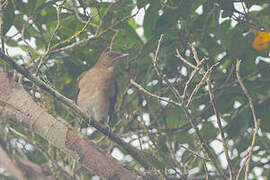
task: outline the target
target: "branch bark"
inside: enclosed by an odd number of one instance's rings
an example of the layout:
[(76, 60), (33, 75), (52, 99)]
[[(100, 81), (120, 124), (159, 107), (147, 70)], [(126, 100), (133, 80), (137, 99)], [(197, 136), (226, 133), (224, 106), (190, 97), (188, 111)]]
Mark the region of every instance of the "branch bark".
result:
[(52, 88), (47, 85), (42, 81), (34, 76), (28, 71), (21, 66), (16, 63), (13, 59), (1, 52), (0, 51), (0, 56), (3, 60), (9, 64), (20, 73), (30, 80), (33, 83), (44, 91), (52, 96), (58, 100), (59, 102), (68, 107), (75, 113), (95, 128), (120, 146), (125, 150), (136, 160), (146, 169), (154, 169), (154, 168), (148, 160), (133, 147), (125, 142), (120, 138), (114, 134), (107, 128), (102, 124), (100, 122), (96, 121), (93, 119), (90, 120), (88, 115), (80, 110), (80, 108), (71, 100), (67, 98)]
[(139, 175), (132, 171), (125, 168), (115, 159), (107, 157), (103, 152), (96, 148), (94, 144), (89, 141), (88, 138), (83, 136), (67, 124), (57, 120), (34, 102), (29, 94), (24, 89), (21, 85), (8, 78), (6, 73), (0, 73), (0, 118), (4, 118), (21, 124), (28, 129), (33, 131), (41, 136), (61, 150), (67, 153), (77, 160), (83, 166), (87, 168), (92, 172), (106, 179), (124, 179), (122, 180), (131, 179), (142, 179)]

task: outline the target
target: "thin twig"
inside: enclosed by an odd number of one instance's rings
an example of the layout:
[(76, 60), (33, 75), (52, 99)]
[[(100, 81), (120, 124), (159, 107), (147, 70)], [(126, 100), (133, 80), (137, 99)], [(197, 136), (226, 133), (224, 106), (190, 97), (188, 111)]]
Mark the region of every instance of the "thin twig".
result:
[[(136, 87), (141, 91), (150, 96), (158, 99), (178, 106), (183, 108), (183, 109), (185, 113), (186, 117), (190, 123), (193, 129), (195, 129), (195, 133), (197, 136), (199, 140), (199, 142), (202, 147), (206, 153), (213, 163), (218, 172), (222, 177), (224, 175), (218, 166), (216, 159), (212, 153), (209, 149), (207, 144), (205, 142), (203, 138), (200, 134), (199, 130), (197, 127), (195, 122), (193, 121), (188, 112), (188, 110), (179, 103), (171, 100), (168, 100), (163, 97), (161, 97), (157, 95), (151, 93), (146, 90), (140, 85), (136, 83), (132, 78), (130, 81), (130, 83)], [(224, 178), (225, 180), (225, 177)]]
[(222, 126), (220, 117), (218, 112), (217, 109), (214, 96), (210, 82), (211, 72), (207, 81), (208, 90), (211, 102), (214, 112), (216, 116), (218, 126), (221, 136), (222, 141), (225, 154), (226, 159), (229, 167), (229, 172), (230, 180), (233, 180), (233, 170), (231, 160), (229, 156), (228, 149), (228, 145), (226, 141), (224, 131)]
[(49, 51), (52, 40), (60, 28), (61, 26), (60, 21), (60, 17), (61, 11), (63, 7), (64, 3), (65, 5), (66, 0), (63, 0), (59, 5), (57, 9), (57, 24), (51, 37), (50, 38), (49, 43), (48, 41), (47, 51)]
[[(206, 57), (203, 57), (202, 60), (199, 60), (196, 49), (195, 48), (191, 43), (188, 43), (191, 48), (193, 56), (197, 64), (197, 66), (195, 66), (188, 62), (187, 60), (182, 57), (178, 51), (179, 50), (176, 50), (177, 54), (177, 58), (178, 57), (185, 63), (191, 66), (192, 67), (194, 66), (194, 70), (185, 85), (182, 97), (183, 97), (182, 102), (184, 104), (186, 93), (189, 86), (189, 85), (193, 79), (198, 73), (200, 71), (205, 75), (206, 73), (204, 69), (200, 67), (202, 67), (203, 66), (207, 59)], [(190, 96), (189, 100), (192, 100), (192, 97), (196, 92), (197, 91), (193, 91), (194, 94)], [(194, 90), (196, 90), (196, 87), (199, 88), (196, 86)]]
[(101, 32), (102, 35), (103, 33), (102, 31), (101, 28), (103, 24), (103, 20), (104, 18), (108, 13), (111, 9), (114, 3), (111, 3), (102, 16), (98, 7), (97, 10), (99, 18), (99, 24), (95, 34), (95, 36), (99, 36)]
[(199, 63), (200, 66), (197, 66), (197, 67), (192, 73), (185, 85), (182, 97), (183, 97), (183, 104), (184, 102), (184, 101), (186, 94), (188, 88), (190, 84), (193, 79), (198, 73), (200, 69), (200, 68), (204, 63), (206, 60), (206, 58), (204, 58), (200, 61), (200, 65)]
[(160, 38), (158, 42), (157, 48), (153, 59), (153, 65), (157, 74), (160, 78), (161, 80), (165, 81), (171, 91), (180, 103), (181, 100), (181, 97), (178, 91), (169, 81), (166, 77), (166, 75), (162, 73), (162, 72), (157, 65), (158, 54), (159, 54), (161, 42), (163, 38), (164, 35), (162, 34), (161, 33)]
[(203, 165), (205, 170), (205, 180), (208, 180), (209, 179), (209, 175), (208, 170), (206, 164), (204, 160), (201, 161), (203, 161)]
[(196, 86), (192, 92), (190, 96), (186, 105), (186, 107), (188, 107), (194, 95), (195, 95), (202, 85), (204, 85), (204, 84), (208, 78), (210, 73), (214, 68), (220, 64), (220, 62), (218, 62), (216, 63), (209, 68), (204, 74), (203, 78), (202, 79)]
[(199, 58), (198, 57), (197, 52), (195, 48), (192, 44), (193, 43), (188, 43), (188, 44), (191, 48), (194, 60), (195, 60), (198, 65), (200, 62)]
[(182, 62), (183, 60), (183, 63), (187, 64), (187, 65), (196, 70), (197, 68), (197, 67), (188, 61), (184, 58), (183, 57), (179, 52), (177, 48), (176, 51), (176, 55), (175, 56), (181, 60)]
[(80, 12), (79, 14), (77, 7), (76, 6), (76, 1), (74, 0), (72, 0), (72, 4), (74, 12), (75, 15), (78, 20), (82, 23), (86, 23), (88, 21), (83, 20), (80, 16)]
[(130, 83), (140, 90), (141, 91), (150, 96), (160, 100), (163, 101), (167, 102), (168, 103), (173, 104), (179, 107), (180, 107), (183, 105), (179, 103), (172, 100), (168, 99), (164, 97), (159, 96), (151, 93), (145, 89), (140, 85), (137, 83), (132, 79), (131, 78)]
[[(43, 11), (41, 10), (49, 6), (50, 5), (51, 5), (57, 1), (59, 0), (52, 0), (48, 2), (46, 1), (44, 1), (41, 5), (36, 8), (34, 9), (36, 9), (32, 16), (29, 16), (21, 29), (22, 30), (18, 30), (18, 34), (21, 33), (22, 40), (25, 41), (24, 35), (27, 29), (28, 28), (35, 23), (36, 20), (40, 17), (41, 13), (39, 12)], [(17, 32), (15, 35), (12, 36), (16, 36)], [(29, 22), (32, 21), (31, 23)]]
[(90, 41), (97, 40), (95, 39), (100, 39), (103, 34), (109, 31), (114, 27), (128, 19), (132, 18), (138, 14), (139, 10), (137, 12), (132, 15), (126, 17), (119, 20), (115, 23), (113, 24), (101, 33), (98, 34), (100, 35), (95, 35), (86, 39), (84, 39), (80, 41), (74, 43), (66, 46), (64, 47), (60, 47), (56, 49), (54, 49), (50, 51), (50, 55), (53, 54), (57, 53), (71, 49), (72, 49), (81, 45), (83, 45), (89, 42)]
[(37, 75), (39, 75), (39, 72), (42, 65), (43, 65), (46, 58), (51, 48), (50, 49), (52, 41), (54, 37), (60, 28), (60, 14), (64, 4), (65, 4), (66, 0), (63, 0), (59, 5), (57, 9), (57, 24), (52, 35), (51, 36), (48, 43), (45, 53), (39, 57), (40, 62), (39, 62), (36, 72)]
[(243, 162), (239, 170), (238, 171), (236, 178), (236, 180), (238, 180), (242, 171), (245, 166), (246, 163), (248, 159), (248, 157), (246, 157)]
[[(130, 81), (130, 83), (146, 94), (153, 97), (167, 102), (178, 106), (182, 108), (185, 114), (186, 118), (190, 123), (192, 127), (195, 131), (195, 135), (196, 135), (198, 139), (198, 143), (200, 144), (204, 151), (215, 167), (217, 171), (223, 178), (224, 179), (226, 179), (225, 175), (223, 173), (219, 167), (215, 156), (211, 151), (208, 146), (209, 146), (205, 141), (200, 132), (197, 126), (196, 127), (196, 122), (192, 119), (190, 114), (186, 107), (182, 106), (180, 103), (165, 99), (161, 97), (151, 93), (146, 90), (140, 85), (136, 83), (132, 78)], [(157, 58), (160, 46), (160, 43), (162, 39), (163, 35), (161, 35), (155, 55), (153, 61), (153, 65), (157, 67)], [(209, 67), (208, 73), (205, 73), (206, 75), (207, 78), (210, 71), (211, 72), (213, 68), (217, 66), (219, 63), (219, 62), (215, 64), (210, 68)], [(201, 65), (200, 61), (199, 60), (198, 65)]]
[[(59, 47), (61, 48), (64, 44), (68, 43), (79, 36), (80, 35), (84, 32), (91, 21), (93, 17), (89, 17), (88, 21), (86, 23), (82, 29), (70, 37), (54, 45), (55, 46), (50, 47), (50, 43), (52, 39), (50, 41), (48, 44), (46, 52), (40, 57), (38, 58), (41, 59), (39, 64), (38, 66), (37, 73), (38, 73), (40, 68), (45, 62), (46, 57), (52, 54), (53, 53), (52, 50), (57, 48)], [(88, 40), (95, 38), (93, 37), (86, 40), (90, 41)], [(68, 46), (64, 47), (65, 48)]]
[(61, 47), (51, 51), (50, 54), (50, 55), (64, 51), (78, 47), (87, 43), (91, 41), (93, 41), (100, 38), (100, 37), (99, 37), (94, 36), (90, 37), (86, 39), (80, 40), (82, 41), (75, 42), (72, 44), (68, 45), (64, 47)]
[(160, 36), (160, 39), (159, 39), (157, 47), (154, 58), (153, 59), (153, 65), (156, 66), (158, 56), (160, 48), (161, 42), (162, 40), (164, 35), (162, 33)]
[(210, 161), (212, 160), (204, 157), (203, 157), (197, 153), (190, 149), (181, 144), (179, 144), (180, 148), (182, 148), (188, 151), (195, 156), (206, 161)]
[[(221, 90), (224, 90), (226, 88), (230, 88), (237, 83), (237, 79), (229, 81), (225, 81), (225, 83), (222, 83), (224, 84), (220, 86), (215, 89), (214, 88), (214, 92)], [(266, 65), (265, 67), (260, 69), (259, 71), (253, 72), (243, 77), (242, 80), (245, 80), (251, 77), (253, 77), (269, 69), (270, 67), (270, 65)], [(197, 100), (204, 96), (208, 95), (208, 92), (204, 93), (198, 97), (193, 98), (193, 100), (191, 101)], [(204, 111), (207, 111), (207, 108), (205, 108)]]
[(82, 29), (79, 31), (75, 33), (75, 34), (61, 42), (58, 43), (51, 47), (51, 49), (57, 49), (55, 48), (60, 47), (66, 43), (67, 43), (76, 38), (84, 32), (89, 24), (93, 18), (93, 16), (89, 17), (89, 18)]
[(249, 153), (247, 158), (245, 174), (245, 180), (248, 180), (248, 174), (250, 161), (252, 156), (252, 152), (255, 144), (256, 139), (256, 135), (259, 127), (259, 121), (257, 120), (255, 111), (254, 106), (252, 100), (252, 99), (249, 95), (247, 90), (243, 83), (239, 72), (241, 60), (237, 59), (236, 66), (236, 75), (242, 90), (247, 98), (248, 98), (249, 105), (252, 113), (254, 125), (253, 134), (252, 142), (250, 148)]
[(219, 167), (217, 162), (216, 159), (215, 155), (210, 151), (209, 146), (205, 141), (198, 128), (196, 125), (196, 122), (192, 119), (190, 114), (186, 107), (184, 106), (182, 106), (182, 108), (185, 114), (186, 118), (190, 123), (192, 127), (195, 131), (195, 135), (197, 136), (198, 140), (198, 142), (207, 155), (210, 160), (211, 158), (211, 161), (215, 167), (220, 176), (222, 176), (224, 180), (226, 179), (225, 175), (224, 174)]

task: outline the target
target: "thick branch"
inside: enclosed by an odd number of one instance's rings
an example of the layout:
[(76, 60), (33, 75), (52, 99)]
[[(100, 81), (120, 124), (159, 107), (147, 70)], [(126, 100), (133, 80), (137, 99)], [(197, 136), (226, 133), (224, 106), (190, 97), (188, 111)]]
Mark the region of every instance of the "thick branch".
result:
[(19, 65), (11, 58), (0, 52), (0, 56), (3, 60), (9, 64), (20, 73), (22, 74), (37, 86), (49, 94), (57, 99), (61, 103), (65, 105), (75, 112), (78, 116), (82, 118), (87, 122), (105, 135), (109, 137), (112, 141), (116, 143), (120, 146), (125, 150), (146, 169), (150, 169), (153, 167), (152, 166), (148, 160), (144, 157), (133, 147), (125, 142), (117, 136), (114, 134), (102, 124), (98, 122), (93, 119), (90, 120), (88, 115), (82, 111), (80, 109), (73, 101), (67, 98), (52, 88), (47, 85), (42, 81), (34, 76), (29, 72)]
[(119, 179), (141, 179), (134, 171), (128, 170), (121, 165), (117, 160), (108, 157), (102, 152), (95, 147), (95, 145), (90, 142), (87, 137), (84, 137), (67, 124), (57, 120), (36, 104), (22, 86), (7, 78), (6, 73), (0, 73), (0, 117), (3, 118), (20, 123), (25, 127), (33, 131), (41, 136), (61, 150), (67, 153), (80, 162), (84, 166), (89, 169), (94, 173), (106, 179), (116, 178)]

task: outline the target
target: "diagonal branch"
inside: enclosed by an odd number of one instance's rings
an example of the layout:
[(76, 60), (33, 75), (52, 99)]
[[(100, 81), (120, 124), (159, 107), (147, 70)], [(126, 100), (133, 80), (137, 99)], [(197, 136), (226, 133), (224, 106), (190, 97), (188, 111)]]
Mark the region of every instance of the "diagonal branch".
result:
[(87, 168), (92, 172), (106, 179), (111, 179), (111, 177), (121, 180), (130, 179), (137, 180), (141, 179), (136, 172), (125, 168), (116, 159), (110, 158), (103, 152), (98, 149), (94, 144), (89, 141), (88, 137), (82, 135), (71, 126), (63, 121), (56, 119), (33, 101), (32, 97), (25, 90), (22, 86), (7, 77), (6, 73), (0, 73), (0, 84), (2, 85), (0, 88), (0, 119), (7, 119), (12, 122), (19, 123), (29, 130), (38, 134), (59, 149), (72, 157), (82, 165)]
[(257, 120), (255, 111), (254, 106), (252, 100), (252, 98), (250, 97), (246, 88), (245, 85), (244, 85), (239, 72), (240, 66), (241, 61), (238, 59), (236, 63), (236, 75), (242, 90), (247, 98), (248, 98), (249, 105), (252, 113), (254, 125), (253, 134), (253, 136), (249, 152), (247, 159), (245, 165), (246, 163), (245, 180), (249, 179), (248, 178), (248, 174), (250, 161), (252, 156), (252, 152), (255, 144), (256, 139), (256, 135), (258, 131), (259, 127), (259, 121)]
[(207, 80), (207, 83), (210, 99), (214, 112), (216, 116), (218, 126), (222, 141), (225, 154), (226, 159), (228, 164), (229, 170), (229, 172), (230, 180), (234, 179), (233, 178), (233, 169), (231, 160), (229, 156), (228, 147), (228, 146), (227, 142), (225, 138), (225, 134), (221, 123), (221, 119), (218, 111), (216, 106), (214, 94), (211, 86), (210, 81), (211, 74), (210, 72), (209, 77)]
[(24, 75), (27, 78), (33, 83), (47, 93), (54, 97), (62, 104), (70, 108), (77, 115), (83, 119), (102, 133), (120, 146), (126, 151), (145, 168), (147, 169), (151, 169), (152, 167), (151, 163), (141, 154), (133, 147), (125, 142), (120, 138), (114, 134), (107, 128), (102, 124), (100, 122), (96, 121), (93, 119), (89, 119), (89, 116), (85, 113), (71, 100), (67, 98), (52, 88), (50, 87), (42, 81), (34, 76), (28, 71), (24, 68), (16, 63), (13, 59), (0, 52), (0, 56), (3, 60), (9, 64), (20, 73)]

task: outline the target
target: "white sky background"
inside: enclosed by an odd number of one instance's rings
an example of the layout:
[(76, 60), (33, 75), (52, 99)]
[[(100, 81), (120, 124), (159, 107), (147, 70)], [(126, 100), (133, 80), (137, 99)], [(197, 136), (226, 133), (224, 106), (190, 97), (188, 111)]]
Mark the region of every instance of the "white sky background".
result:
[[(28, 56), (26, 54), (26, 53), (19, 48), (9, 47), (7, 47), (9, 56), (21, 55), (24, 57)], [(115, 158), (121, 160), (125, 159), (129, 162), (131, 160), (130, 156), (125, 156), (118, 150), (120, 149), (115, 149), (112, 154)], [(144, 9), (140, 9), (139, 14), (134, 17), (135, 21), (138, 25), (142, 25), (145, 12), (145, 10)], [(217, 152), (221, 152), (223, 149), (222, 143), (216, 140), (211, 143), (211, 145), (215, 150)], [(222, 153), (220, 157), (223, 163), (222, 166), (226, 168), (227, 164), (224, 153)], [(235, 3), (235, 8), (239, 11), (243, 12), (243, 8), (242, 3)], [(13, 26), (6, 35), (11, 36), (18, 32), (17, 31)], [(143, 35), (143, 28), (141, 27), (135, 30), (137, 31), (138, 35), (142, 37)], [(249, 11), (256, 11), (261, 9), (261, 7), (259, 6), (252, 6)], [(27, 40), (29, 44), (33, 47), (35, 47), (35, 39), (32, 38), (31, 40)], [(144, 121), (148, 122), (150, 121), (149, 116), (150, 115), (146, 113)], [(202, 14), (202, 7), (200, 7), (195, 11), (199, 14)], [(259, 170), (256, 170), (256, 175), (260, 176), (261, 169), (257, 169)], [(138, 141), (134, 141), (133, 145), (139, 146), (139, 142)], [(238, 23), (236, 21), (232, 20), (232, 26), (234, 26)], [(229, 18), (222, 19), (224, 18), (220, 18), (220, 22), (224, 21), (225, 20)], [(215, 123), (215, 118), (214, 117), (210, 120)], [(137, 8), (136, 8), (131, 12), (134, 13), (137, 11)], [(20, 37), (18, 36), (15, 38), (17, 39)], [(257, 179), (261, 180), (261, 177)]]

